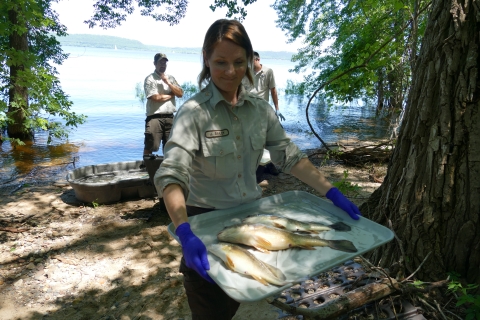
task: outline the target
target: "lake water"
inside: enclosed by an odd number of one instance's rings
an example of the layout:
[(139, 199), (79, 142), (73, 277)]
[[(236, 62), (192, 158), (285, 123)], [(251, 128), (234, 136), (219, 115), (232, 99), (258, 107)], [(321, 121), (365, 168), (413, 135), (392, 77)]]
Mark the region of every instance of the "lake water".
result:
[[(71, 132), (68, 140), (46, 145), (46, 134), (38, 134), (33, 144), (13, 149), (9, 143), (0, 144), (0, 173), (3, 180), (22, 174), (33, 174), (35, 168), (61, 164), (67, 164), (75, 160), (76, 167), (111, 162), (138, 160), (142, 158), (143, 148), (145, 108), (135, 96), (136, 83), (143, 83), (144, 78), (154, 70), (153, 61), (154, 52), (77, 47), (63, 47), (65, 52), (70, 53), (70, 57), (58, 69), (62, 88), (70, 97), (74, 104), (72, 110), (88, 116), (87, 122)], [(358, 106), (328, 109), (324, 108), (317, 109), (311, 105), (309, 112), (310, 121), (318, 134), (328, 143), (344, 140), (365, 140), (385, 137), (387, 125), (374, 117), (375, 110)], [(299, 82), (303, 76), (288, 72), (294, 65), (291, 61), (262, 59), (262, 63), (274, 70), (279, 96), (279, 107), (286, 120), (282, 123), (288, 135), (303, 149), (312, 149), (321, 147), (321, 142), (311, 134), (306, 120), (305, 109), (308, 102), (307, 97), (285, 96), (283, 90), (288, 80)], [(176, 54), (168, 54), (169, 61), (167, 73), (172, 74), (180, 84), (188, 82), (195, 84), (197, 76), (201, 68), (200, 54)]]

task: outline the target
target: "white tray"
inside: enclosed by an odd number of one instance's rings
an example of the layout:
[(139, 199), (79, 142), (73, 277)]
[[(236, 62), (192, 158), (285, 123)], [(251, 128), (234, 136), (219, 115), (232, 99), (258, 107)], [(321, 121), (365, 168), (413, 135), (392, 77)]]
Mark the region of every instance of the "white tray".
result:
[[(358, 220), (353, 220), (343, 211), (328, 201), (302, 191), (291, 191), (257, 200), (237, 207), (209, 212), (189, 218), (192, 231), (207, 245), (218, 242), (216, 237), (219, 232), (226, 227), (240, 222), (244, 218), (250, 215), (263, 214), (269, 214), (283, 216), (302, 221), (313, 221), (328, 224), (343, 222), (351, 226), (352, 230), (347, 232), (331, 231), (319, 233), (320, 237), (326, 239), (344, 239), (352, 241), (359, 251), (355, 253), (349, 253), (336, 250), (326, 247), (318, 247), (314, 250), (291, 249), (279, 251), (272, 251), (268, 254), (259, 252), (253, 248), (248, 250), (258, 258), (282, 270), (287, 278), (292, 283), (282, 287), (262, 284), (252, 278), (227, 270), (221, 259), (209, 253), (210, 270), (208, 272), (212, 279), (231, 297), (240, 302), (250, 302), (260, 300), (278, 293), (290, 287), (294, 284), (305, 280), (320, 273), (392, 240), (394, 236), (391, 230), (366, 218), (362, 217)], [(174, 225), (170, 224), (168, 228), (169, 233), (178, 241)]]
[(264, 166), (271, 162), (270, 156), (270, 152), (266, 149), (264, 149), (261, 160), (260, 161), (259, 165)]

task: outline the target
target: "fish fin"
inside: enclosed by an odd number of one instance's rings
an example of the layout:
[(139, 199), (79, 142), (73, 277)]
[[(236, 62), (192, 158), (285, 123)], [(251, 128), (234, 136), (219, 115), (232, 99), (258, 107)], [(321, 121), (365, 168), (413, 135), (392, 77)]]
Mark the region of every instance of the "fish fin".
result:
[(329, 227), (337, 231), (351, 231), (351, 227), (348, 225), (342, 222), (339, 222), (329, 225)]
[(256, 244), (256, 245), (253, 246), (257, 248), (260, 247), (265, 249), (263, 250), (269, 250), (266, 248), (271, 248), (272, 246), (271, 242), (264, 238), (260, 236), (256, 236), (255, 235), (254, 240)]
[(235, 271), (235, 266), (233, 261), (227, 256), (226, 259), (225, 263), (228, 269), (233, 270), (231, 271)]
[(255, 275), (251, 274), (250, 275), (250, 276), (264, 285), (268, 285), (268, 282), (264, 279)]
[(278, 223), (273, 223), (273, 226), (280, 229), (284, 229), (286, 228), (282, 225)]
[(270, 252), (270, 251), (262, 247), (256, 246), (254, 246), (254, 248), (263, 253), (269, 254)]
[(273, 275), (277, 278), (283, 281), (283, 280), (287, 279), (286, 278), (284, 274), (280, 269), (273, 266), (269, 264), (265, 263), (264, 264)]
[(325, 240), (330, 248), (341, 251), (353, 253), (358, 251), (357, 249), (351, 241), (345, 240)]
[(316, 250), (314, 247), (305, 245), (299, 245), (295, 246), (295, 247), (307, 250)]

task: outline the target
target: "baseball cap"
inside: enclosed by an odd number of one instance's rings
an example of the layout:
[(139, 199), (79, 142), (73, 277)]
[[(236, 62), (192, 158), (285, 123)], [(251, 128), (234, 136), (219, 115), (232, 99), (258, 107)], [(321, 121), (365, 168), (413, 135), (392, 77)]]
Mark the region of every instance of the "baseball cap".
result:
[(168, 59), (166, 55), (167, 54), (161, 53), (157, 53), (154, 57), (154, 62), (156, 62), (161, 59), (166, 59), (168, 62)]

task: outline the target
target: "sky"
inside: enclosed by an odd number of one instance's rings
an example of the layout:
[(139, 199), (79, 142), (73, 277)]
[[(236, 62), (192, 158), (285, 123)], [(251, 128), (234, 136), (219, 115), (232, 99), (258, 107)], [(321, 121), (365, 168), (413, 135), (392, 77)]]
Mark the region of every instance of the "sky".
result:
[[(105, 30), (97, 26), (90, 30), (83, 21), (88, 20), (93, 14), (93, 8), (94, 0), (64, 0), (52, 4), (53, 9), (58, 13), (60, 22), (67, 27), (67, 34), (91, 34), (116, 36), (140, 41), (144, 44), (171, 47), (201, 47), (208, 27), (217, 19), (225, 18), (226, 8), (218, 9), (213, 13), (208, 6), (213, 4), (215, 0), (190, 0), (186, 14), (178, 25), (171, 26), (166, 22), (158, 22), (150, 17), (142, 17), (138, 9), (119, 27)], [(287, 45), (285, 33), (277, 27), (275, 21), (277, 17), (276, 11), (271, 6), (276, 0), (258, 0), (254, 4), (247, 6), (247, 16), (243, 23), (252, 42), (255, 51), (283, 51), (296, 52), (301, 46), (301, 42), (297, 41)]]

